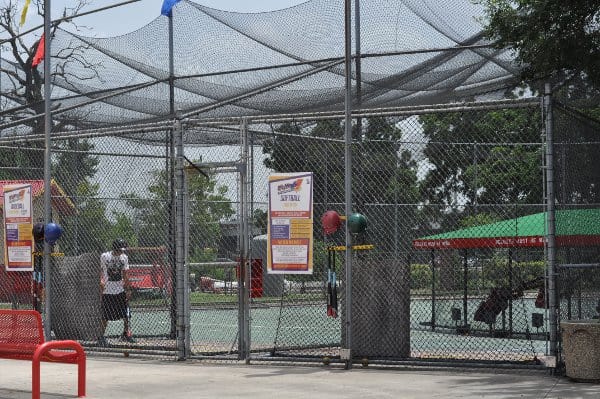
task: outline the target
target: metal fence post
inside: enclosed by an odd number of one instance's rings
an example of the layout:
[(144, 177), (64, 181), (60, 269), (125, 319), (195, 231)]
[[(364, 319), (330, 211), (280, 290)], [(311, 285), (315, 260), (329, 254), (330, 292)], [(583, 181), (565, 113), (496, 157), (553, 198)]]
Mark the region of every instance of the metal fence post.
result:
[(248, 158), (249, 154), (248, 141), (248, 121), (243, 117), (240, 127), (241, 157), (238, 169), (239, 173), (239, 199), (240, 237), (239, 241), (240, 257), (240, 271), (238, 281), (238, 304), (239, 308), (238, 317), (238, 331), (239, 329), (238, 341), (239, 359), (249, 362), (250, 344), (250, 310), (249, 291), (251, 267), (251, 263), (249, 257), (248, 194)]
[(348, 218), (352, 211), (352, 159), (351, 155), (352, 133), (352, 78), (351, 74), (352, 70), (351, 43), (351, 4), (350, 0), (345, 0), (345, 138), (344, 142), (345, 152), (345, 171), (344, 175), (345, 199), (346, 228), (345, 239), (346, 250), (345, 251), (345, 305), (345, 353), (342, 354), (342, 359), (346, 360), (346, 369), (352, 369), (352, 260), (351, 235), (348, 226)]
[(181, 120), (178, 117), (175, 122), (176, 172), (176, 183), (175, 187), (176, 203), (176, 270), (177, 314), (177, 342), (178, 358), (181, 360), (186, 359), (189, 355), (190, 330), (189, 311), (186, 311), (186, 304), (189, 304), (189, 297), (187, 301), (185, 296), (188, 296), (187, 289), (189, 285), (189, 276), (186, 269), (185, 236), (185, 215), (184, 158), (183, 135), (183, 128)]
[[(52, 220), (51, 195), (51, 132), (52, 126), (51, 103), (51, 7), (50, 0), (44, 0), (44, 39), (43, 43), (45, 52), (44, 69), (44, 110), (45, 114), (44, 133), (45, 140), (44, 163), (44, 224), (48, 225)], [(51, 303), (52, 299), (51, 290), (51, 260), (50, 255), (52, 248), (50, 244), (44, 241), (43, 262), (45, 289), (45, 313), (44, 334), (47, 341), (51, 340), (52, 323), (51, 318)]]
[(555, 216), (554, 169), (553, 121), (551, 90), (550, 84), (546, 82), (545, 86), (544, 103), (545, 131), (546, 195), (546, 209), (547, 207), (546, 220), (547, 227), (546, 240), (547, 267), (546, 269), (547, 277), (549, 312), (549, 356), (557, 356), (558, 328), (558, 318), (556, 274), (556, 244), (555, 237), (556, 233)]

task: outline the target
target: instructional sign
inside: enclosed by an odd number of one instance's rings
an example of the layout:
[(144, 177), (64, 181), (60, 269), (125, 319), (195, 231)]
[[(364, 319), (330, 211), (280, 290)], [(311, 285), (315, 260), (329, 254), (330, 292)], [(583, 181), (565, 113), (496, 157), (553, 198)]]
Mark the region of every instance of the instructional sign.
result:
[(24, 185), (14, 186), (8, 185), (3, 187), (4, 193), (3, 215), (4, 217), (4, 251), (5, 267), (7, 271), (33, 271), (33, 254), (32, 219), (32, 195), (31, 185)]
[(267, 272), (274, 274), (312, 274), (313, 266), (313, 174), (308, 172), (288, 174), (270, 174), (269, 179), (269, 196), (267, 262)]

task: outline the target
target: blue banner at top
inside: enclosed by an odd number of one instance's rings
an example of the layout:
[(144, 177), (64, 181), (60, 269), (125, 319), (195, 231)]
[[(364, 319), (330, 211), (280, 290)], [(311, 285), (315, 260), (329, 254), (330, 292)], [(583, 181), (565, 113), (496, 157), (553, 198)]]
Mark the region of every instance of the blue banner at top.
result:
[(167, 16), (171, 16), (172, 8), (181, 0), (164, 0), (161, 9), (161, 14)]

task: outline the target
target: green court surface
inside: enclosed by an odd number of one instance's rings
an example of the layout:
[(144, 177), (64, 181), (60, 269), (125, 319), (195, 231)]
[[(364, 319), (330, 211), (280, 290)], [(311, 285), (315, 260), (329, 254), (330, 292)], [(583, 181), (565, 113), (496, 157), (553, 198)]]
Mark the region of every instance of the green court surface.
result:
[[(522, 333), (519, 338), (495, 338), (485, 333), (488, 326), (478, 322), (471, 322), (471, 327), (480, 331), (477, 335), (461, 335), (451, 328), (456, 322), (450, 319), (451, 307), (462, 307), (462, 300), (437, 300), (435, 306), (437, 326), (433, 330), (431, 324), (432, 300), (414, 299), (411, 303), (411, 352), (413, 356), (499, 359), (521, 360), (542, 354), (546, 351), (546, 341), (525, 339)], [(278, 348), (302, 348), (309, 349), (339, 347), (341, 340), (341, 317), (335, 318), (327, 317), (325, 304), (285, 305), (284, 306), (259, 304), (251, 309), (251, 350)], [(190, 316), (191, 321), (190, 340), (195, 354), (228, 353), (236, 350), (238, 337), (238, 309), (233, 306), (207, 306), (192, 309)], [(138, 337), (138, 343), (149, 349), (162, 337), (168, 337), (171, 327), (169, 311), (146, 308), (133, 308), (131, 321), (133, 333)], [(533, 298), (513, 302), (513, 331), (545, 332), (545, 327), (536, 329), (531, 326), (531, 313), (543, 311), (535, 308)], [(122, 322), (110, 322), (106, 334), (116, 336), (121, 332)], [(473, 314), (481, 299), (469, 299), (468, 304), (468, 320), (473, 320)], [(175, 347), (175, 341), (166, 339), (162, 345)]]

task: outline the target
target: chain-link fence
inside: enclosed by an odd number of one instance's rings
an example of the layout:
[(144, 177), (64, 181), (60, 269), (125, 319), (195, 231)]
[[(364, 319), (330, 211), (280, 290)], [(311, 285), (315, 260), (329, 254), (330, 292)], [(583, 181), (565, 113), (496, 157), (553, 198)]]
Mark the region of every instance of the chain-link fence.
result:
[(600, 200), (597, 151), (600, 149), (598, 139), (599, 123), (589, 118), (583, 113), (592, 108), (588, 106), (578, 106), (579, 111), (558, 103), (554, 111), (555, 136), (557, 219), (556, 227), (558, 232), (570, 231), (571, 235), (567, 238), (556, 237), (561, 248), (557, 255), (558, 293), (560, 320), (582, 320), (597, 319), (600, 315), (600, 253), (598, 243), (598, 204)]
[[(138, 135), (127, 131), (127, 139), (114, 134), (53, 140), (52, 216), (65, 232), (53, 249), (50, 287), (44, 280), (39, 256), (34, 257), (34, 272), (5, 272), (0, 275), (0, 300), (5, 307), (44, 309), (49, 299), (53, 335), (81, 340), (89, 352), (140, 354), (159, 357), (337, 362), (351, 341), (351, 355), (357, 362), (384, 363), (414, 360), (536, 363), (548, 350), (551, 334), (547, 265), (546, 146), (540, 98), (525, 100), (403, 109), (364, 110), (353, 119), (352, 166), (352, 210), (367, 216), (367, 231), (352, 235), (352, 245), (368, 245), (352, 252), (352, 288), (346, 289), (345, 251), (330, 250), (345, 245), (345, 228), (325, 236), (319, 220), (328, 209), (345, 214), (345, 157), (343, 117), (334, 113), (241, 120), (183, 120), (181, 129), (161, 131), (157, 125)], [(597, 124), (565, 107), (555, 107), (556, 230), (560, 319), (597, 317), (598, 293), (597, 169), (593, 155), (599, 144)], [(268, 175), (272, 173), (313, 172), (314, 268), (312, 275), (274, 274), (267, 273)], [(133, 290), (125, 320), (110, 321), (103, 333), (100, 279), (102, 274), (100, 257), (118, 236), (128, 242), (129, 279)], [(4, 184), (18, 182), (32, 185), (35, 221), (42, 219), (42, 149), (34, 146), (4, 146), (0, 150), (16, 155), (5, 159), (2, 169)], [(327, 281), (331, 272), (336, 272), (337, 316), (327, 312)], [(141, 144), (148, 133), (162, 140), (165, 146)], [(178, 146), (178, 133), (199, 145)], [(346, 318), (349, 301), (352, 309), (350, 321)], [(128, 340), (127, 326), (135, 342)]]
[[(354, 121), (352, 204), (354, 211), (363, 213), (370, 223), (367, 232), (353, 236), (353, 244), (372, 244), (374, 249), (354, 252), (352, 302), (353, 357), (386, 361), (410, 358), (477, 360), (482, 361), (532, 361), (546, 352), (547, 329), (545, 310), (534, 307), (538, 291), (544, 284), (544, 261), (543, 240), (535, 246), (504, 243), (505, 239), (516, 239), (524, 233), (508, 224), (544, 211), (542, 120), (539, 103), (529, 102), (494, 109), (473, 107), (450, 110), (439, 109), (395, 115), (374, 113)], [(315, 271), (309, 278), (286, 276), (286, 284), (317, 288), (301, 291), (302, 295), (282, 295), (278, 310), (266, 322), (264, 309), (253, 309), (253, 314), (260, 314), (260, 326), (275, 325), (272, 347), (254, 346), (255, 358), (278, 356), (286, 358), (309, 357), (339, 359), (339, 349), (345, 347), (344, 253), (340, 252), (333, 267), (342, 278), (339, 290), (342, 307), (338, 318), (328, 317), (326, 312), (327, 246), (344, 244), (344, 231), (325, 237), (318, 221), (315, 225)], [(327, 210), (344, 211), (344, 157), (343, 124), (340, 119), (306, 120), (278, 124), (262, 139), (266, 165), (278, 172), (312, 171), (314, 178), (314, 207), (316, 218)], [(454, 235), (458, 243), (445, 246), (445, 235)], [(536, 234), (543, 238), (544, 218), (539, 228)]]

